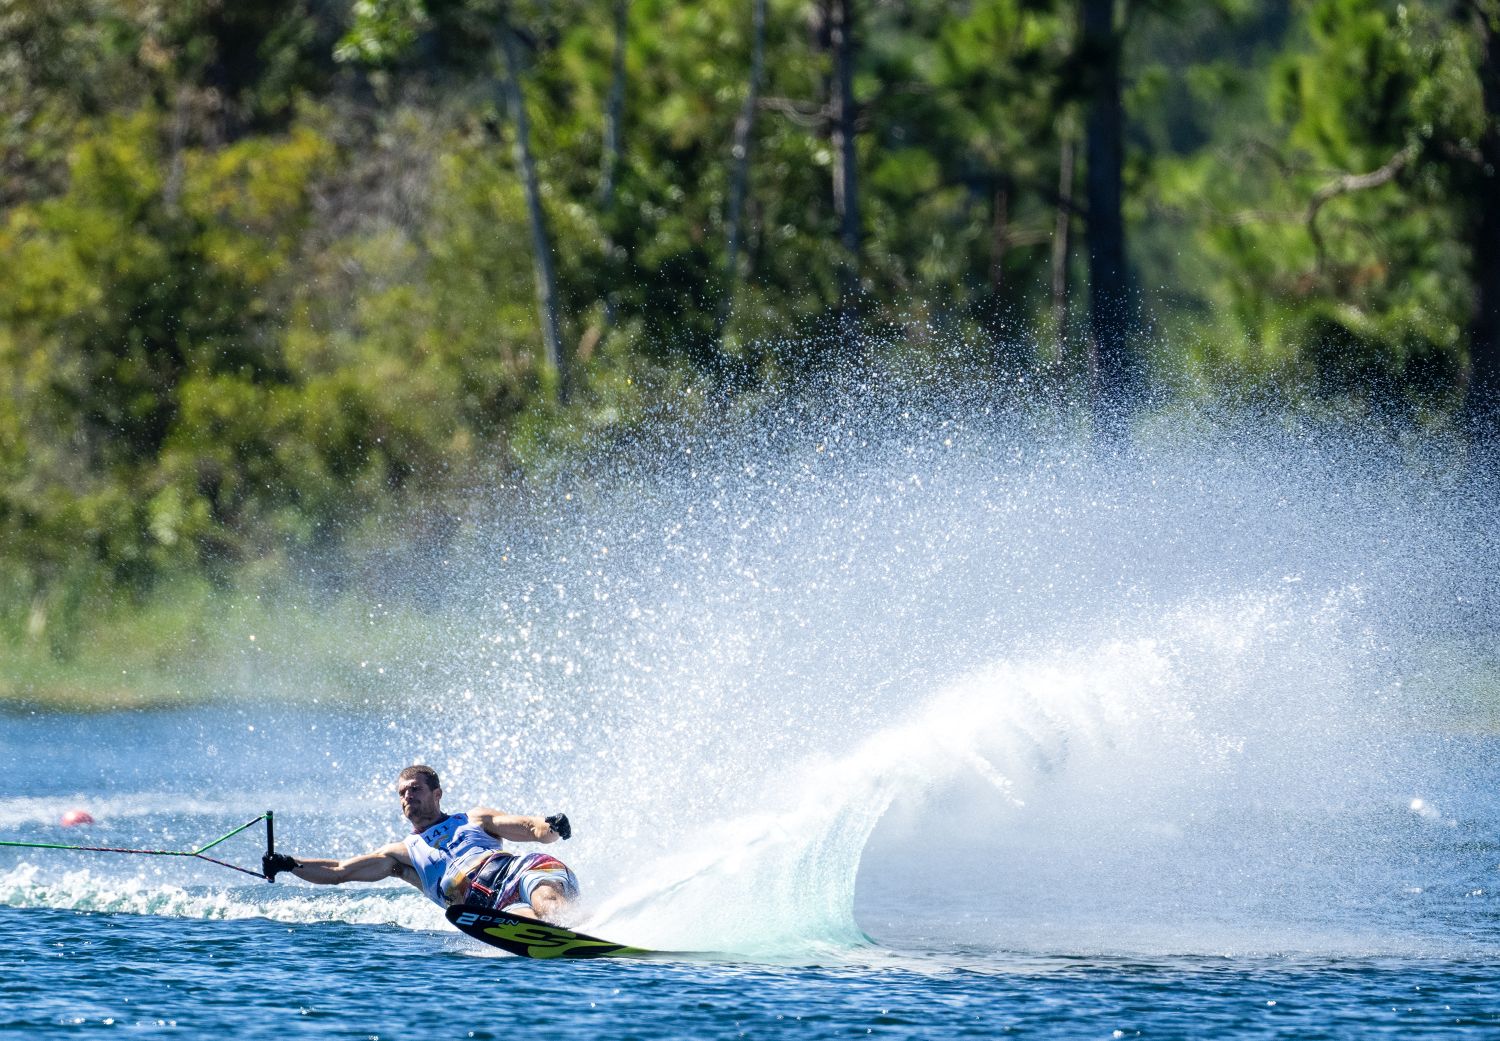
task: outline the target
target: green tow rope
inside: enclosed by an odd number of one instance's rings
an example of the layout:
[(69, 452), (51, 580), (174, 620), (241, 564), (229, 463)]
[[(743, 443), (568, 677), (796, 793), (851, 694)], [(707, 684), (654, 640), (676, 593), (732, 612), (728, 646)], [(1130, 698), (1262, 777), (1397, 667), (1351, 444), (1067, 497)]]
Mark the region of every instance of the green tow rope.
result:
[(12, 847), (146, 855), (187, 857), (199, 859), (260, 878), (265, 878), (262, 872), (245, 868), (228, 862), (204, 855), (209, 850), (261, 822), (266, 821), (267, 853), (274, 852), (274, 820), (272, 810), (262, 815), (218, 838), (196, 849), (181, 851), (74, 845), (12, 841), (0, 841), (0, 847)]

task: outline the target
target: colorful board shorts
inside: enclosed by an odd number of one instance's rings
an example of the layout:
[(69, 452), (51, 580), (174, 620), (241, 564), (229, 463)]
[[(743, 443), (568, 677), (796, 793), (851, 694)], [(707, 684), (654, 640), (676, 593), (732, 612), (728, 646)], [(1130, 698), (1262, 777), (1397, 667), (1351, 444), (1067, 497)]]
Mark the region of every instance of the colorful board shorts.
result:
[(529, 904), (537, 887), (546, 884), (557, 886), (568, 899), (576, 898), (580, 890), (576, 875), (564, 864), (547, 853), (534, 853), (517, 856), (499, 851), (482, 866), (471, 881), (464, 904), (505, 910), (515, 904)]

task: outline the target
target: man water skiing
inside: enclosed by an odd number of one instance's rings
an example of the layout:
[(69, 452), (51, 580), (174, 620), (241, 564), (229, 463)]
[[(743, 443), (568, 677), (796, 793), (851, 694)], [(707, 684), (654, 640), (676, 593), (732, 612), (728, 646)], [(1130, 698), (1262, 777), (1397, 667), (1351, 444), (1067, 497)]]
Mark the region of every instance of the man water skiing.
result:
[(298, 859), (282, 853), (267, 853), (262, 862), (264, 876), (271, 881), (284, 870), (309, 883), (334, 885), (349, 882), (371, 882), (394, 876), (410, 883), (442, 907), (460, 903), (499, 909), (520, 916), (555, 920), (579, 891), (577, 879), (567, 866), (544, 852), (518, 855), (502, 851), (502, 840), (548, 842), (571, 837), (571, 826), (563, 813), (543, 818), (509, 815), (481, 806), (466, 813), (446, 814), (439, 808), (442, 792), (438, 776), (432, 768), (416, 764), (400, 771), (396, 790), (414, 832), (401, 841), (350, 859)]

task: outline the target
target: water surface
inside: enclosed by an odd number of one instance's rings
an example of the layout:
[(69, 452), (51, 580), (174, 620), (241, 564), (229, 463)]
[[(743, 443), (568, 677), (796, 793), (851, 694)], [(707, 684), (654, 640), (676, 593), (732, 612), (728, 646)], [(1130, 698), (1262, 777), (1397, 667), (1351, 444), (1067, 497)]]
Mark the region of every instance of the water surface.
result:
[[(25, 1038), (127, 1027), (205, 1036), (496, 1037), (532, 1027), (558, 1037), (813, 1036), (1133, 1037), (1494, 1035), (1500, 1026), (1500, 743), (1495, 736), (1496, 505), (1487, 477), (1435, 446), (1282, 425), (1159, 432), (1130, 452), (1111, 452), (971, 413), (913, 412), (888, 402), (869, 409), (781, 413), (720, 437), (664, 438), (646, 464), (574, 478), (475, 515), (423, 591), (441, 624), (408, 641), (348, 633), (382, 683), (318, 705), (271, 669), (258, 696), (194, 709), (81, 716), (22, 713), (0, 717), (0, 839), (187, 849), (274, 809), (279, 848), (306, 855), (353, 855), (401, 835), (393, 775), (411, 761), (439, 767), (449, 810), (484, 803), (523, 813), (568, 812), (576, 838), (556, 848), (585, 882), (580, 927), (622, 943), (733, 954), (724, 960), (552, 965), (504, 957), (453, 932), (438, 909), (398, 883), (336, 888), (262, 883), (199, 861), (0, 848), (0, 1032)], [(252, 866), (261, 852), (254, 829), (215, 851)], [(59, 816), (80, 806), (97, 824), (63, 830)], [(369, 599), (373, 627), (401, 591)], [(278, 654), (261, 639), (245, 673)]]

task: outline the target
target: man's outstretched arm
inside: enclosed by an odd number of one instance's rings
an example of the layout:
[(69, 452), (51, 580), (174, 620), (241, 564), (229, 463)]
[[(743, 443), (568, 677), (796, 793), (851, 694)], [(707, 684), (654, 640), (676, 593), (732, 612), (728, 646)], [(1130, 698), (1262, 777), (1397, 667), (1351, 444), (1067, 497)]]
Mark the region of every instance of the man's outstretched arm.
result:
[(499, 838), (521, 842), (532, 841), (550, 844), (560, 838), (570, 838), (571, 828), (565, 815), (558, 814), (545, 818), (501, 813), (493, 808), (479, 807), (470, 811), (468, 819), (479, 824), (488, 833)]
[(277, 873), (287, 871), (309, 883), (333, 885), (349, 882), (373, 882), (392, 877), (404, 877), (408, 866), (397, 852), (404, 852), (403, 847), (393, 845), (372, 852), (341, 860), (317, 858), (294, 858), (284, 854), (272, 854), (263, 858), (263, 873), (272, 881)]

